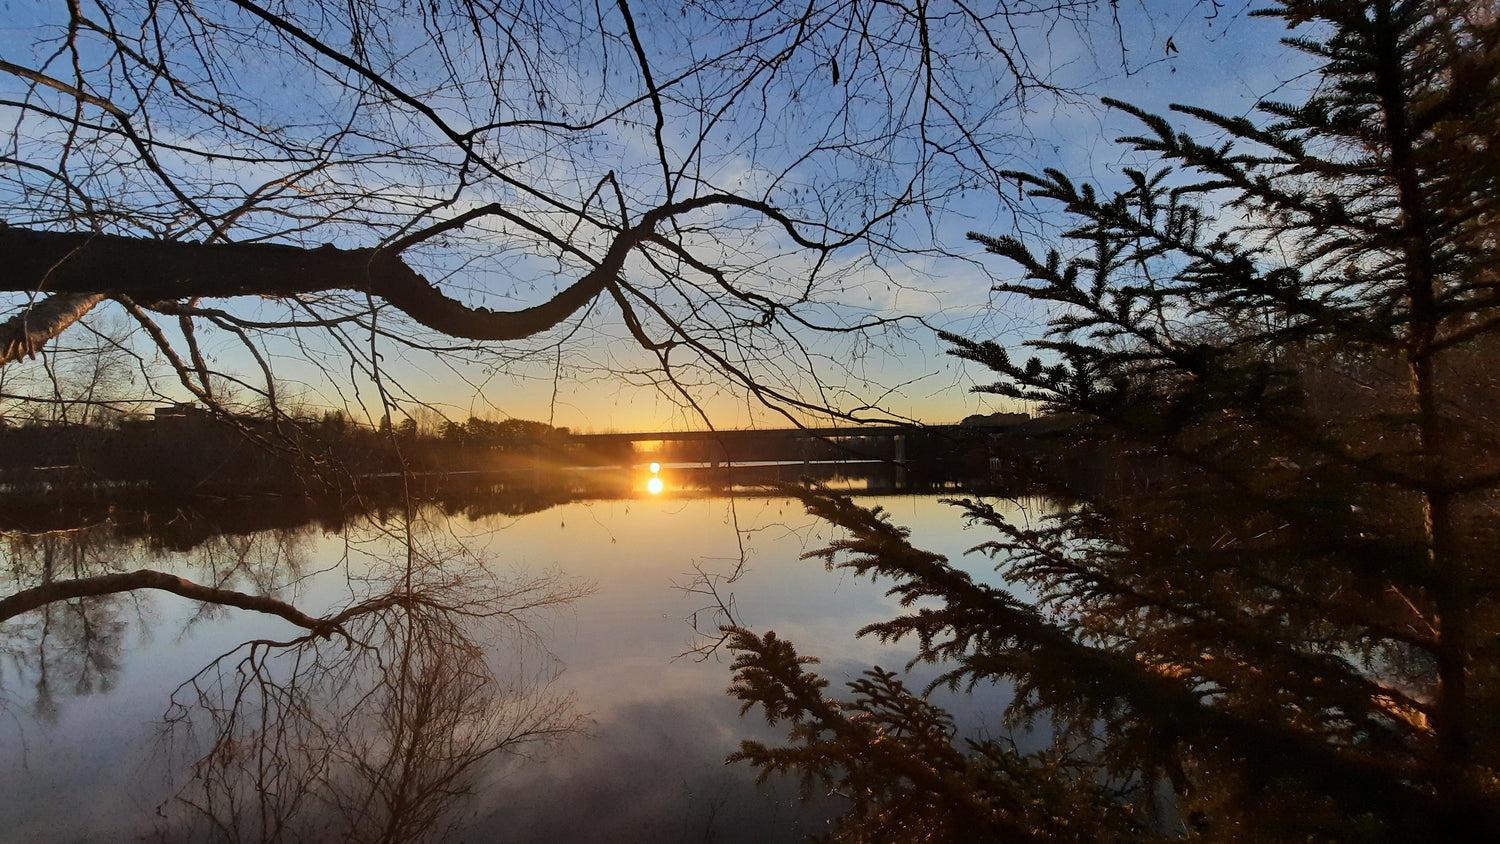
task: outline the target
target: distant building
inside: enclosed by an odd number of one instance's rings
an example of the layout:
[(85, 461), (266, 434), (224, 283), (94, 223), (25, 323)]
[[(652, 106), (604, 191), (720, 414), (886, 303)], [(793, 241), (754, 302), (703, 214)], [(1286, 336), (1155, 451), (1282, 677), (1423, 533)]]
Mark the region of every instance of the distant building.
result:
[(168, 406), (154, 408), (153, 417), (156, 421), (170, 420), (204, 420), (211, 417), (210, 411), (192, 402), (174, 403)]
[(153, 410), (151, 424), (160, 429), (181, 432), (187, 430), (198, 430), (214, 420), (214, 414), (206, 408), (191, 402), (184, 402), (162, 407), (158, 407)]
[(1005, 412), (997, 412), (985, 415), (972, 415), (964, 418), (960, 424), (961, 427), (978, 428), (993, 428), (1012, 427), (1025, 424), (1030, 421), (1030, 417), (1027, 413)]

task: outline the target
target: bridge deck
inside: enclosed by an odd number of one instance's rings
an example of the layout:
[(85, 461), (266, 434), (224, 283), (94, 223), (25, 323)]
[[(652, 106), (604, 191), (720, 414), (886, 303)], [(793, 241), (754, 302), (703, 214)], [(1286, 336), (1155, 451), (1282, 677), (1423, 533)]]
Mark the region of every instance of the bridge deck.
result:
[(588, 434), (574, 434), (572, 439), (601, 443), (614, 443), (656, 441), (715, 441), (806, 438), (829, 439), (864, 437), (890, 437), (920, 433), (944, 433), (959, 430), (959, 426), (923, 426), (872, 425), (834, 428), (749, 429), (739, 430), (646, 432)]

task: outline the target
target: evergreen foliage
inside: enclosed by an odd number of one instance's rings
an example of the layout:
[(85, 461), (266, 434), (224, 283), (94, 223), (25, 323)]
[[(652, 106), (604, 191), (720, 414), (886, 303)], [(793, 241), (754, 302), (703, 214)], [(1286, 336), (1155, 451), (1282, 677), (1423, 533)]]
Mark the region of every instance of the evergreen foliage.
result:
[(1143, 132), (1122, 142), (1157, 159), (1158, 167), (1125, 171), (1126, 187), (1111, 194), (1057, 172), (1009, 174), (1072, 221), (1061, 246), (1040, 255), (1018, 237), (972, 235), (1023, 274), (1000, 288), (1051, 306), (1057, 314), (1025, 363), (996, 343), (949, 336), (955, 354), (994, 370), (992, 391), (1087, 420), (1066, 434), (1150, 471), (1132, 482), (1065, 482), (1036, 469), (1061, 503), (1045, 521), (1015, 525), (982, 500), (955, 501), (966, 518), (997, 532), (979, 549), (1040, 603), (980, 583), (942, 557), (918, 551), (883, 516), (819, 494), (808, 505), (847, 535), (817, 555), (863, 575), (892, 580), (907, 612), (862, 632), (918, 644), (918, 660), (941, 664), (940, 685), (1013, 684), (1007, 724), (1051, 731), (1054, 747), (1032, 755), (989, 741), (958, 746), (947, 717), (879, 670), (853, 685), (849, 702), (828, 700), (788, 642), (736, 630), (735, 696), (794, 726), (787, 749), (747, 743), (737, 756), (768, 771), (794, 770), (850, 796), (852, 807), (836, 834), (849, 840), (963, 840), (996, 829), (1048, 841), (1183, 836), (1213, 840), (1495, 840), (1500, 837), (1500, 621), (1496, 605), (1500, 453), (1495, 366), (1500, 350), (1500, 23), (1491, 3), (1415, 2), (1285, 2), (1267, 13), (1315, 35), (1287, 42), (1324, 60), (1319, 87), (1303, 104), (1264, 103), (1267, 124), (1178, 106), (1224, 140), (1200, 141), (1158, 116), (1112, 101), (1141, 120)]

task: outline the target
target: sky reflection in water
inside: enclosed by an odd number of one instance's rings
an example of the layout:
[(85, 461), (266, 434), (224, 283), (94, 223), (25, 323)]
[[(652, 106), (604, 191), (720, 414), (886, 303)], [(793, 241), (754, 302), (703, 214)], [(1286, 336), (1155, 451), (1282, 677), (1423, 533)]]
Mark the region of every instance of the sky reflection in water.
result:
[[(438, 518), (427, 529), (452, 536), (501, 571), (554, 571), (594, 583), (595, 593), (537, 621), (534, 646), (494, 657), (501, 675), (534, 676), (562, 669), (551, 692), (576, 694), (576, 707), (592, 721), (587, 734), (485, 767), (472, 800), (456, 815), (464, 840), (781, 841), (819, 830), (827, 807), (803, 807), (790, 780), (757, 790), (751, 770), (722, 763), (742, 738), (776, 738), (758, 717), (739, 718), (736, 703), (723, 694), (730, 678), (726, 658), (676, 658), (699, 642), (688, 620), (706, 605), (705, 597), (682, 591), (698, 574), (728, 575), (745, 559), (742, 577), (730, 587), (740, 624), (793, 640), (802, 652), (823, 658), (822, 671), (837, 685), (868, 665), (900, 666), (910, 651), (853, 638), (854, 631), (895, 612), (882, 587), (798, 558), (828, 541), (831, 529), (810, 519), (795, 501), (777, 498), (683, 498), (666, 496), (570, 504), (519, 517)], [(289, 627), (238, 611), (216, 611), (194, 619), (197, 606), (169, 594), (121, 597), (119, 667), (90, 693), (65, 695), (57, 702), (55, 724), (34, 716), (26, 672), (7, 671), (2, 688), (8, 717), (0, 734), (0, 826), (21, 840), (107, 840), (154, 832), (153, 809), (176, 790), (160, 776), (165, 761), (156, 740), (171, 690), (214, 657), (253, 636), (286, 637)], [(393, 542), (368, 529), (342, 536), (307, 533), (295, 540), (302, 569), (293, 595), (314, 611), (339, 601), (347, 588), (336, 562), (347, 559), (353, 571)], [(884, 505), (897, 522), (911, 527), (917, 544), (955, 558), (987, 537), (967, 532), (935, 495), (861, 500)], [(962, 728), (997, 730), (1004, 689), (952, 700)], [(185, 555), (143, 553), (152, 568), (186, 565), (199, 549)], [(966, 557), (966, 569), (989, 573), (988, 560)], [(699, 628), (713, 629), (712, 613), (701, 612)], [(186, 771), (173, 773), (179, 789)]]

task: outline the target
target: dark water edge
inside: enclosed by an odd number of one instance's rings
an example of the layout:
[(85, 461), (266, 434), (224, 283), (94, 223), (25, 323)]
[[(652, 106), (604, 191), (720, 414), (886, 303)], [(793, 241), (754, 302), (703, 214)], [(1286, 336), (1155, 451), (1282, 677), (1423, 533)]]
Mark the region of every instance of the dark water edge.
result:
[(158, 549), (187, 550), (216, 534), (242, 534), (315, 525), (325, 532), (339, 532), (353, 519), (372, 517), (382, 521), (402, 514), (409, 506), (438, 508), (447, 516), (461, 516), (472, 521), (496, 515), (520, 516), (582, 501), (786, 496), (788, 489), (813, 483), (851, 495), (916, 496), (964, 492), (992, 495), (1019, 494), (982, 472), (970, 477), (936, 477), (907, 468), (873, 462), (800, 462), (736, 465), (668, 464), (659, 473), (667, 485), (661, 493), (651, 493), (644, 484), (652, 476), (645, 468), (592, 468), (375, 474), (348, 479), (348, 487), (336, 493), (295, 490), (240, 492), (232, 485), (184, 492), (121, 484), (61, 485), (17, 491), (0, 485), (0, 531), (34, 534), (108, 522), (120, 538), (139, 538)]

